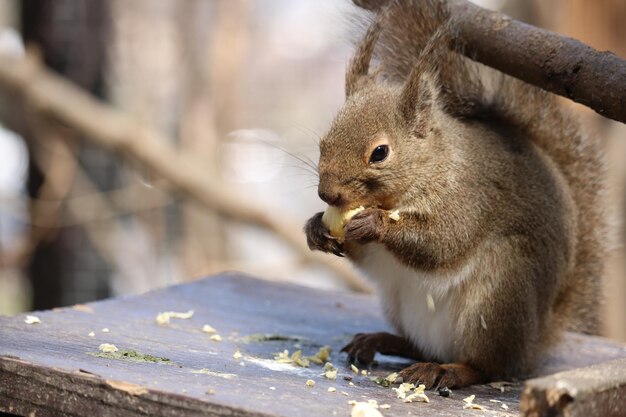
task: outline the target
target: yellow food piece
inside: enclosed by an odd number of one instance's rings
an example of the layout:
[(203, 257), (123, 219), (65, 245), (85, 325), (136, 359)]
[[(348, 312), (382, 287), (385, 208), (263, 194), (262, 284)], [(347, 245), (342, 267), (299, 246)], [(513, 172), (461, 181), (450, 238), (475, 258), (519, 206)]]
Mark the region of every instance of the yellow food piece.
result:
[(41, 323), (40, 319), (36, 316), (28, 315), (24, 321), (27, 324), (41, 324)]
[(382, 414), (378, 411), (376, 407), (369, 403), (363, 402), (354, 402), (353, 405), (350, 416), (353, 417), (382, 417)]
[(309, 387), (313, 387), (315, 385), (315, 381), (309, 379), (309, 380), (306, 381), (306, 385)]
[(118, 351), (118, 349), (115, 345), (106, 343), (99, 345), (99, 350), (104, 353), (113, 353)]
[(346, 210), (340, 210), (339, 208), (332, 206), (328, 206), (322, 217), (322, 222), (329, 228), (330, 234), (338, 239), (341, 244), (345, 238), (344, 227), (351, 218), (358, 213), (364, 210), (363, 205), (357, 208)]

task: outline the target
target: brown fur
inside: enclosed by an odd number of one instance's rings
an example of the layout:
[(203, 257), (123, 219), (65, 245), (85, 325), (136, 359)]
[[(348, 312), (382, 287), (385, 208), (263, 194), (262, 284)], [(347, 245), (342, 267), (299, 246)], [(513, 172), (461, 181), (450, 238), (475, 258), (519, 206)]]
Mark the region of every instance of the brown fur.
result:
[[(566, 329), (596, 334), (599, 325), (598, 312), (606, 230), (601, 200), (604, 189), (604, 172), (599, 140), (587, 137), (552, 95), (471, 62), (449, 47), (452, 27), (444, 1), (395, 1), (378, 12), (347, 73), (347, 102), (320, 143), (319, 193), (328, 202), (342, 207), (368, 206), (346, 225), (346, 243), (341, 245), (329, 235), (318, 213), (305, 226), (310, 248), (349, 256), (357, 265), (362, 261), (362, 244), (379, 241), (403, 264), (420, 271), (454, 272), (473, 258), (477, 264), (469, 278), (450, 290), (459, 292), (454, 305), (456, 364), (436, 365), (421, 362), (406, 370), (405, 375), (412, 380), (448, 381), (453, 385), (466, 385), (490, 378), (522, 376), (532, 371), (540, 354)], [(379, 164), (367, 163), (372, 148), (382, 143), (392, 148), (389, 157)], [(362, 344), (388, 344), (362, 338), (345, 347), (351, 358), (357, 357)], [(388, 317), (403, 336), (404, 332), (392, 310)], [(390, 221), (388, 212), (400, 208), (400, 221)], [(371, 57), (378, 64), (373, 72), (369, 67)]]

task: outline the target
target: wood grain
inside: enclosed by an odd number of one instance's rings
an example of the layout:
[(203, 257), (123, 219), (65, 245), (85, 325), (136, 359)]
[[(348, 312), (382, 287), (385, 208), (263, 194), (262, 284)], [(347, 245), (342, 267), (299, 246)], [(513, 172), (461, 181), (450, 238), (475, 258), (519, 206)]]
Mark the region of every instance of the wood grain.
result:
[[(224, 275), (156, 291), (140, 296), (119, 298), (84, 305), (33, 313), (41, 319), (41, 325), (24, 324), (25, 315), (0, 318), (0, 411), (18, 415), (75, 416), (206, 416), (219, 415), (242, 416), (347, 416), (351, 412), (347, 401), (372, 399), (392, 405), (389, 410), (382, 410), (384, 416), (429, 415), (436, 416), (519, 415), (518, 399), (524, 384), (519, 381), (503, 391), (484, 385), (454, 391), (448, 399), (429, 391), (430, 403), (401, 403), (391, 389), (378, 386), (370, 377), (386, 375), (409, 364), (400, 358), (379, 357), (369, 376), (353, 375), (339, 349), (357, 332), (389, 330), (381, 315), (376, 299), (370, 296), (318, 291), (297, 286), (265, 282), (233, 274)], [(576, 368), (626, 356), (626, 347), (603, 339), (569, 334), (564, 344), (545, 359), (538, 375)], [(301, 349), (305, 355), (313, 355), (323, 344), (333, 347), (331, 360), (340, 370), (336, 382), (323, 378), (321, 366), (313, 364), (307, 369), (273, 361), (275, 354), (285, 349)], [(101, 358), (97, 356), (100, 343), (113, 343), (121, 350), (130, 349), (171, 360), (172, 364)], [(158, 325), (154, 319), (160, 311), (195, 311), (189, 320), (172, 319), (170, 325)], [(490, 411), (463, 410), (462, 398), (476, 394), (476, 403), (486, 406)], [(204, 323), (213, 326), (224, 339), (214, 343), (202, 329)], [(503, 401), (510, 407), (507, 411), (489, 400)], [(238, 348), (244, 357), (236, 361), (232, 355)], [(308, 378), (317, 382), (312, 389), (304, 384)], [(342, 376), (353, 377), (353, 387)], [(331, 385), (337, 392), (326, 391)]]

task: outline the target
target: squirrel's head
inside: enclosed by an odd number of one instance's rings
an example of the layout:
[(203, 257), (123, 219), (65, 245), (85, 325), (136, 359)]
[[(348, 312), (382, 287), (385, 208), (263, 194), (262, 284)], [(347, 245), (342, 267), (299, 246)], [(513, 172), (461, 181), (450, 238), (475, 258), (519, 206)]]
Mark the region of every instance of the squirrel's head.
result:
[(436, 67), (425, 59), (419, 61), (403, 85), (395, 85), (376, 81), (375, 76), (368, 74), (370, 60), (380, 25), (374, 23), (359, 46), (346, 74), (346, 102), (320, 143), (319, 181), (318, 194), (327, 204), (347, 208), (359, 206), (393, 209), (402, 205), (404, 201), (410, 200), (413, 204), (421, 197), (425, 198), (432, 193), (432, 187), (439, 183), (449, 168), (448, 144), (450, 138), (442, 137), (442, 125), (455, 122), (441, 109)]

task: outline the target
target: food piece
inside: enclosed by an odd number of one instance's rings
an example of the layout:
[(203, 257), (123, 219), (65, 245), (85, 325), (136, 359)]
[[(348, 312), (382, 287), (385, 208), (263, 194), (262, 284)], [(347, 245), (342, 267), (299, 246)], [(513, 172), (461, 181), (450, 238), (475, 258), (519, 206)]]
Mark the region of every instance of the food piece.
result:
[(202, 326), (202, 331), (208, 334), (213, 334), (217, 332), (216, 329), (211, 326), (207, 324), (206, 324)]
[(400, 219), (400, 215), (399, 210), (394, 210), (389, 214), (389, 218), (393, 220), (394, 221), (398, 221)]
[(403, 383), (397, 388), (391, 388), (396, 392), (397, 398), (401, 399), (405, 399), (406, 397), (406, 393), (411, 391), (411, 390), (415, 389), (415, 385), (411, 383)]
[(427, 307), (430, 312), (434, 313), (435, 311), (435, 304), (434, 299), (431, 293), (428, 293), (426, 298), (427, 302)]
[(319, 349), (319, 350), (315, 355), (307, 357), (308, 360), (317, 364), (321, 365), (328, 361), (330, 357), (330, 353), (332, 349), (328, 346), (324, 346)]
[(113, 353), (118, 351), (118, 349), (115, 345), (106, 343), (99, 345), (99, 350), (104, 353)]
[(333, 366), (331, 362), (327, 362), (324, 367), (324, 374), (323, 374), (327, 379), (336, 380), (337, 377), (338, 369)]
[(359, 369), (353, 364), (351, 364), (350, 367), (352, 371), (353, 372), (357, 374), (359, 373)]
[(503, 410), (508, 410), (509, 408), (507, 404), (503, 403), (501, 404), (501, 408), (505, 409)]
[(368, 372), (368, 371), (364, 369), (362, 370), (361, 371), (361, 375), (366, 376), (367, 376)]
[(39, 318), (35, 316), (29, 315), (25, 318), (24, 322), (27, 324), (41, 324), (41, 322)]
[(329, 392), (333, 393), (336, 392), (336, 388), (332, 387), (329, 387), (328, 389), (328, 393)]
[(284, 351), (279, 353), (274, 357), (275, 361), (279, 362), (280, 363), (291, 363), (291, 359), (289, 353), (289, 352), (286, 348)]
[(478, 404), (474, 404), (473, 402), (475, 398), (475, 395), (472, 395), (468, 397), (463, 399), (465, 403), (463, 407), (465, 409), (469, 409), (486, 410), (486, 408)]
[(313, 387), (315, 385), (315, 381), (310, 379), (306, 381), (306, 385), (309, 387)]
[(403, 402), (408, 402), (419, 401), (429, 403), (429, 398), (424, 394), (425, 386), (424, 384), (421, 384), (417, 387), (416, 387), (413, 393), (407, 396), (403, 400)]
[(95, 337), (95, 332), (91, 331), (93, 332), (88, 333), (88, 336), (91, 337)]
[(398, 372), (394, 372), (385, 377), (379, 377), (375, 378), (375, 382), (379, 385), (383, 386), (384, 387), (390, 387), (396, 380), (398, 376)]
[(156, 316), (156, 320), (159, 325), (168, 324), (171, 318), (184, 319), (188, 319), (192, 317), (194, 313), (193, 309), (188, 311), (184, 313), (171, 311), (161, 312)]
[(378, 406), (380, 407), (378, 408), (383, 409), (389, 409), (392, 407), (388, 404), (382, 404)]
[(238, 350), (233, 354), (233, 358), (236, 359), (236, 360), (241, 358), (242, 356), (241, 352)]
[(371, 404), (367, 402), (355, 402), (352, 408), (350, 416), (353, 417), (383, 417), (382, 414), (378, 411), (376, 407)]
[(291, 357), (291, 361), (296, 365), (303, 367), (309, 367), (310, 363), (308, 359), (302, 357), (302, 350), (298, 350), (293, 353)]
[(339, 243), (343, 243), (345, 236), (344, 227), (353, 216), (364, 210), (363, 205), (357, 208), (346, 210), (342, 210), (334, 206), (328, 206), (322, 217), (323, 224), (327, 226), (330, 232), (330, 234), (338, 239)]
[(109, 333), (110, 331), (110, 329), (108, 328), (103, 328), (101, 331), (104, 333)]
[(218, 342), (222, 341), (222, 337), (218, 334), (213, 334), (215, 335), (210, 336), (210, 340)]

